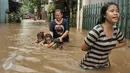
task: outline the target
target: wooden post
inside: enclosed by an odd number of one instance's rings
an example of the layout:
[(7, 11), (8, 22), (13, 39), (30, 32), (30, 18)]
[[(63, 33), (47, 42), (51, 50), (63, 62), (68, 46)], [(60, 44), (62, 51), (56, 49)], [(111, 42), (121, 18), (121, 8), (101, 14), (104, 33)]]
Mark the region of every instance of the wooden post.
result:
[(77, 29), (79, 29), (79, 24), (80, 20), (79, 16), (80, 18), (80, 13), (79, 15), (80, 11), (80, 0), (78, 0), (77, 7)]

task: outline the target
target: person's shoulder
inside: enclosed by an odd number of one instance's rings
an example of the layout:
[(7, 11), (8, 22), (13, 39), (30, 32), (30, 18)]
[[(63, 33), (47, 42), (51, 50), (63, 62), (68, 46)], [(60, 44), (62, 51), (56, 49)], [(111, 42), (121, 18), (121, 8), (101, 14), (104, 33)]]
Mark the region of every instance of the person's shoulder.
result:
[(63, 22), (67, 22), (67, 19), (63, 18)]
[(94, 28), (90, 30), (89, 33), (90, 34), (96, 37), (99, 37), (100, 36), (100, 32), (102, 29), (101, 30), (101, 26), (102, 25), (98, 24), (97, 25), (93, 27)]
[(63, 18), (63, 20), (67, 21), (67, 19)]
[(118, 30), (119, 28), (115, 25), (113, 26), (114, 30)]
[(54, 23), (55, 21), (55, 19), (50, 22)]
[(100, 24), (96, 24), (98, 25), (94, 26), (93, 30), (97, 30), (97, 31), (101, 30), (101, 25)]
[(118, 33), (118, 32), (122, 32), (115, 24), (113, 27), (114, 31)]
[(94, 28), (90, 30), (89, 33), (95, 33), (99, 35), (102, 30), (101, 26), (102, 25), (98, 24), (97, 25), (93, 27)]
[(53, 21), (52, 19), (51, 24), (55, 24), (56, 23), (54, 19)]

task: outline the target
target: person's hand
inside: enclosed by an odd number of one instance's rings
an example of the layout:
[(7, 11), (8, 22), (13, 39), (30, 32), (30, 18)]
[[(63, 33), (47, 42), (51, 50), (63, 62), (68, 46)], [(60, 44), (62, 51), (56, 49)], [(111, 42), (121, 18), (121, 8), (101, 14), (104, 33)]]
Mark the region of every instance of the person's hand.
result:
[(61, 43), (62, 41), (63, 43), (63, 41), (62, 37), (59, 37)]

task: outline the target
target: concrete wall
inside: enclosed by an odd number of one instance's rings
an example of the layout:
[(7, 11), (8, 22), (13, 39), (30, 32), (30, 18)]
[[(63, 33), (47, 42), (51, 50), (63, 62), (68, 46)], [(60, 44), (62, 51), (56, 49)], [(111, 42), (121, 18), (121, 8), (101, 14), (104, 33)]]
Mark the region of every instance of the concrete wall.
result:
[(113, 1), (111, 0), (83, 0), (83, 4), (82, 2), (83, 6), (85, 5), (92, 4), (94, 4), (104, 2)]
[(0, 22), (3, 23), (5, 22), (6, 17), (7, 17), (5, 12), (7, 8), (8, 9), (9, 8), (8, 5), (8, 0), (0, 0)]
[(92, 4), (104, 2), (108, 2), (109, 1), (109, 2), (113, 0), (88, 0), (90, 1), (90, 4)]

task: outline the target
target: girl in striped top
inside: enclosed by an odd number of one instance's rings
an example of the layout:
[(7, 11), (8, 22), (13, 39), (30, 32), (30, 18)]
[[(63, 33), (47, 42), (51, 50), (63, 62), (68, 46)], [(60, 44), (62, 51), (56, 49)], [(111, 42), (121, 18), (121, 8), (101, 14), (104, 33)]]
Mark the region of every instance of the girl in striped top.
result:
[(85, 56), (81, 62), (80, 66), (83, 68), (88, 69), (100, 68), (105, 67), (109, 67), (110, 65), (108, 56), (111, 50), (116, 48), (121, 47), (126, 45), (126, 39), (125, 41), (124, 36), (122, 32), (116, 27), (115, 23), (118, 22), (119, 18), (119, 10), (118, 5), (112, 2), (107, 2), (109, 3), (105, 4), (104, 5), (101, 9), (100, 18), (97, 25), (90, 31), (89, 32), (88, 34), (85, 38), (84, 42), (81, 47), (81, 48), (83, 51), (87, 51), (86, 55)]

